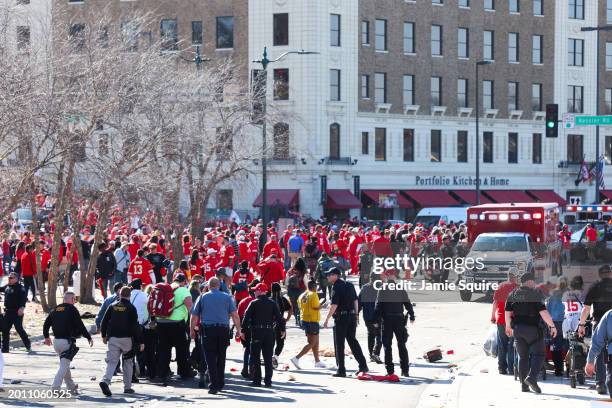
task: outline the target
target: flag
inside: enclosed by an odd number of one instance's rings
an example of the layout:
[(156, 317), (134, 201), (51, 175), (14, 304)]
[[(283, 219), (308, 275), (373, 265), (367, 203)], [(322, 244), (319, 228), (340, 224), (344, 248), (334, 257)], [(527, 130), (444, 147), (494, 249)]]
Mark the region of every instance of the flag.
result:
[(605, 188), (604, 176), (605, 160), (604, 156), (602, 154), (599, 159), (597, 165), (597, 181), (599, 185), (600, 190), (604, 190)]
[(584, 182), (590, 180), (592, 175), (584, 159), (583, 160), (580, 169), (577, 175), (577, 177), (575, 181), (575, 185), (577, 186), (582, 182)]

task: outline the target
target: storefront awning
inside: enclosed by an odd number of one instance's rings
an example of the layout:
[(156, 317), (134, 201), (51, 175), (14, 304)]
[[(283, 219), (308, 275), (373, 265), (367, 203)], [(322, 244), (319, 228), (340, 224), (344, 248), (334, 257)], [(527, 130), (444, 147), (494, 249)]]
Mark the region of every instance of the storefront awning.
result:
[(600, 195), (606, 198), (607, 199), (612, 200), (612, 190), (600, 190)]
[(496, 203), (530, 203), (534, 201), (531, 197), (521, 190), (488, 190), (482, 192)]
[(353, 209), (362, 207), (360, 200), (352, 194), (349, 190), (345, 189), (328, 189), (327, 191), (325, 207), (329, 209)]
[(560, 206), (564, 206), (568, 203), (553, 190), (529, 190), (526, 192), (540, 202), (550, 202), (559, 204)]
[[(476, 194), (476, 190), (453, 190), (452, 193), (457, 196), (461, 200), (470, 205), (476, 205), (477, 203)], [(491, 203), (491, 200), (485, 196), (481, 191), (480, 196), (480, 204), (487, 204)]]
[[(380, 206), (381, 198), (383, 198), (383, 200), (385, 196), (395, 195), (397, 199), (397, 205), (401, 208), (411, 208), (413, 207), (412, 203), (396, 190), (361, 190), (362, 194), (366, 196)], [(385, 208), (384, 206), (381, 208)]]
[(418, 207), (437, 207), (458, 206), (461, 204), (451, 196), (448, 191), (442, 190), (402, 190), (402, 193), (407, 195), (412, 200), (417, 203)]
[[(268, 189), (267, 192), (267, 205), (269, 206), (280, 205), (290, 207), (295, 207), (299, 205), (299, 190), (295, 189)], [(260, 191), (260, 193), (257, 197), (253, 203), (253, 207), (262, 207), (263, 195)]]

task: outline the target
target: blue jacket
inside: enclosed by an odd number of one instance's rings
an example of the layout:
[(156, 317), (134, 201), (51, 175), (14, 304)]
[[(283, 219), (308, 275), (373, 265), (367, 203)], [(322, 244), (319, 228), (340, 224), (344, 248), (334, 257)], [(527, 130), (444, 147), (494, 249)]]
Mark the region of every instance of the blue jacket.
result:
[(117, 300), (117, 296), (118, 295), (114, 294), (113, 295), (106, 298), (101, 306), (101, 307), (95, 320), (96, 325), (98, 329), (100, 329), (102, 320), (103, 320), (104, 315), (111, 304)]
[(612, 354), (612, 310), (608, 310), (604, 315), (596, 327), (592, 337), (592, 343), (587, 358), (587, 362), (593, 363), (598, 355), (599, 355), (606, 346), (609, 354)]

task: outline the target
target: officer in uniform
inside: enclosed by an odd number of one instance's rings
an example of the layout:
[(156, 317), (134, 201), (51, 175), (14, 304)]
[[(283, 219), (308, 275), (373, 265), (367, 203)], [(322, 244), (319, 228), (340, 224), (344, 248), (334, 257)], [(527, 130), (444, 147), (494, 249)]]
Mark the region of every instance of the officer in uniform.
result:
[[(60, 365), (52, 385), (52, 389), (56, 390), (60, 389), (63, 381), (65, 381), (67, 388), (75, 395), (78, 391), (78, 385), (72, 380), (70, 368), (71, 362), (79, 349), (76, 345), (76, 338), (83, 336), (88, 340), (90, 346), (93, 346), (93, 341), (82, 320), (79, 312), (74, 305), (75, 301), (75, 293), (69, 291), (64, 293), (63, 303), (55, 307), (49, 314), (45, 320), (43, 328), (44, 343), (48, 346), (53, 344), (54, 348), (60, 359)], [(53, 329), (54, 341), (52, 342), (49, 336), (49, 329)]]
[(361, 348), (355, 336), (357, 326), (359, 319), (358, 310), (358, 298), (354, 286), (339, 278), (341, 274), (340, 268), (331, 268), (326, 274), (328, 280), (332, 286), (331, 303), (329, 311), (323, 327), (328, 327), (329, 320), (333, 315), (335, 324), (334, 331), (335, 354), (338, 369), (333, 377), (346, 377), (345, 358), (344, 353), (345, 339), (348, 344), (359, 366), (358, 372), (365, 372), (369, 371), (366, 360), (364, 356)]
[(106, 371), (99, 385), (103, 393), (109, 398), (112, 394), (109, 386), (120, 358), (122, 357), (123, 365), (123, 372), (124, 394), (133, 394), (135, 391), (131, 388), (133, 375), (135, 351), (133, 347), (134, 343), (140, 345), (139, 349), (142, 353), (144, 346), (141, 341), (141, 332), (136, 308), (130, 302), (131, 291), (130, 287), (126, 286), (120, 290), (120, 299), (111, 305), (106, 312), (101, 324), (101, 335), (104, 344), (108, 344)]
[(372, 273), (371, 272), (369, 282), (362, 286), (359, 295), (359, 305), (367, 330), (367, 339), (368, 349), (370, 357), (370, 361), (374, 362), (378, 364), (383, 364), (379, 356), (382, 347), (381, 328), (375, 316), (375, 305), (378, 294), (378, 292), (374, 287), (374, 283), (380, 280), (379, 275)]
[(2, 340), (2, 353), (9, 353), (9, 339), (10, 331), (13, 325), (22, 340), (27, 351), (31, 353), (31, 343), (28, 336), (23, 327), (23, 318), (25, 309), (25, 305), (27, 301), (27, 294), (24, 288), (19, 281), (16, 272), (11, 272), (8, 277), (8, 284), (0, 288), (0, 292), (4, 292), (4, 302), (5, 310)]
[[(281, 338), (285, 338), (285, 321), (276, 303), (266, 296), (269, 289), (267, 285), (262, 282), (257, 285), (253, 290), (256, 297), (249, 305), (245, 313), (242, 323), (243, 329), (249, 329), (251, 334), (250, 353), (250, 359), (255, 362), (253, 369), (253, 381), (251, 385), (257, 387), (261, 386), (261, 373), (260, 354), (263, 354), (265, 369), (265, 374), (264, 383), (266, 387), (271, 387), (271, 383), (273, 371), (272, 357), (275, 340), (274, 322), (280, 333)], [(246, 337), (243, 331), (241, 338), (246, 341)]]
[[(392, 343), (394, 335), (397, 341), (400, 360), (401, 375), (405, 377), (409, 377), (409, 358), (406, 343), (408, 339), (408, 334), (406, 326), (409, 315), (411, 324), (415, 319), (413, 307), (406, 291), (392, 289), (386, 287), (378, 292), (375, 308), (375, 320), (382, 320), (382, 342), (385, 354), (384, 358), (387, 374), (390, 375), (394, 373), (394, 368), (392, 352)], [(395, 270), (387, 270), (384, 275), (384, 279), (387, 284), (393, 284), (396, 280)], [(404, 316), (404, 308), (407, 312), (408, 316)]]
[(521, 285), (511, 292), (506, 302), (505, 309), (506, 333), (508, 337), (514, 337), (516, 350), (519, 356), (518, 361), (519, 376), (523, 392), (529, 392), (529, 388), (536, 393), (541, 393), (541, 389), (537, 383), (537, 377), (545, 360), (544, 329), (542, 325), (542, 320), (547, 324), (552, 337), (556, 337), (556, 328), (552, 319), (545, 307), (543, 294), (535, 288), (534, 276), (532, 272), (527, 272), (520, 277)]

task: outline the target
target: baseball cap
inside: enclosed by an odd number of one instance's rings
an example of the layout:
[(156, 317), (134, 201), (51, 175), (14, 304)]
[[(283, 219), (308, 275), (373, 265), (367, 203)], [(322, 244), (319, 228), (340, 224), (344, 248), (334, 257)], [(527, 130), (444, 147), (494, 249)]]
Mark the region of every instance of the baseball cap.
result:
[(334, 267), (335, 268), (332, 268), (325, 273), (326, 276), (333, 274), (337, 275), (341, 275), (341, 271), (338, 268)]
[(176, 282), (177, 282), (181, 283), (186, 281), (186, 276), (183, 274), (176, 274), (173, 280)]
[(262, 282), (258, 284), (253, 288), (253, 291), (266, 292), (270, 291), (266, 283)]

